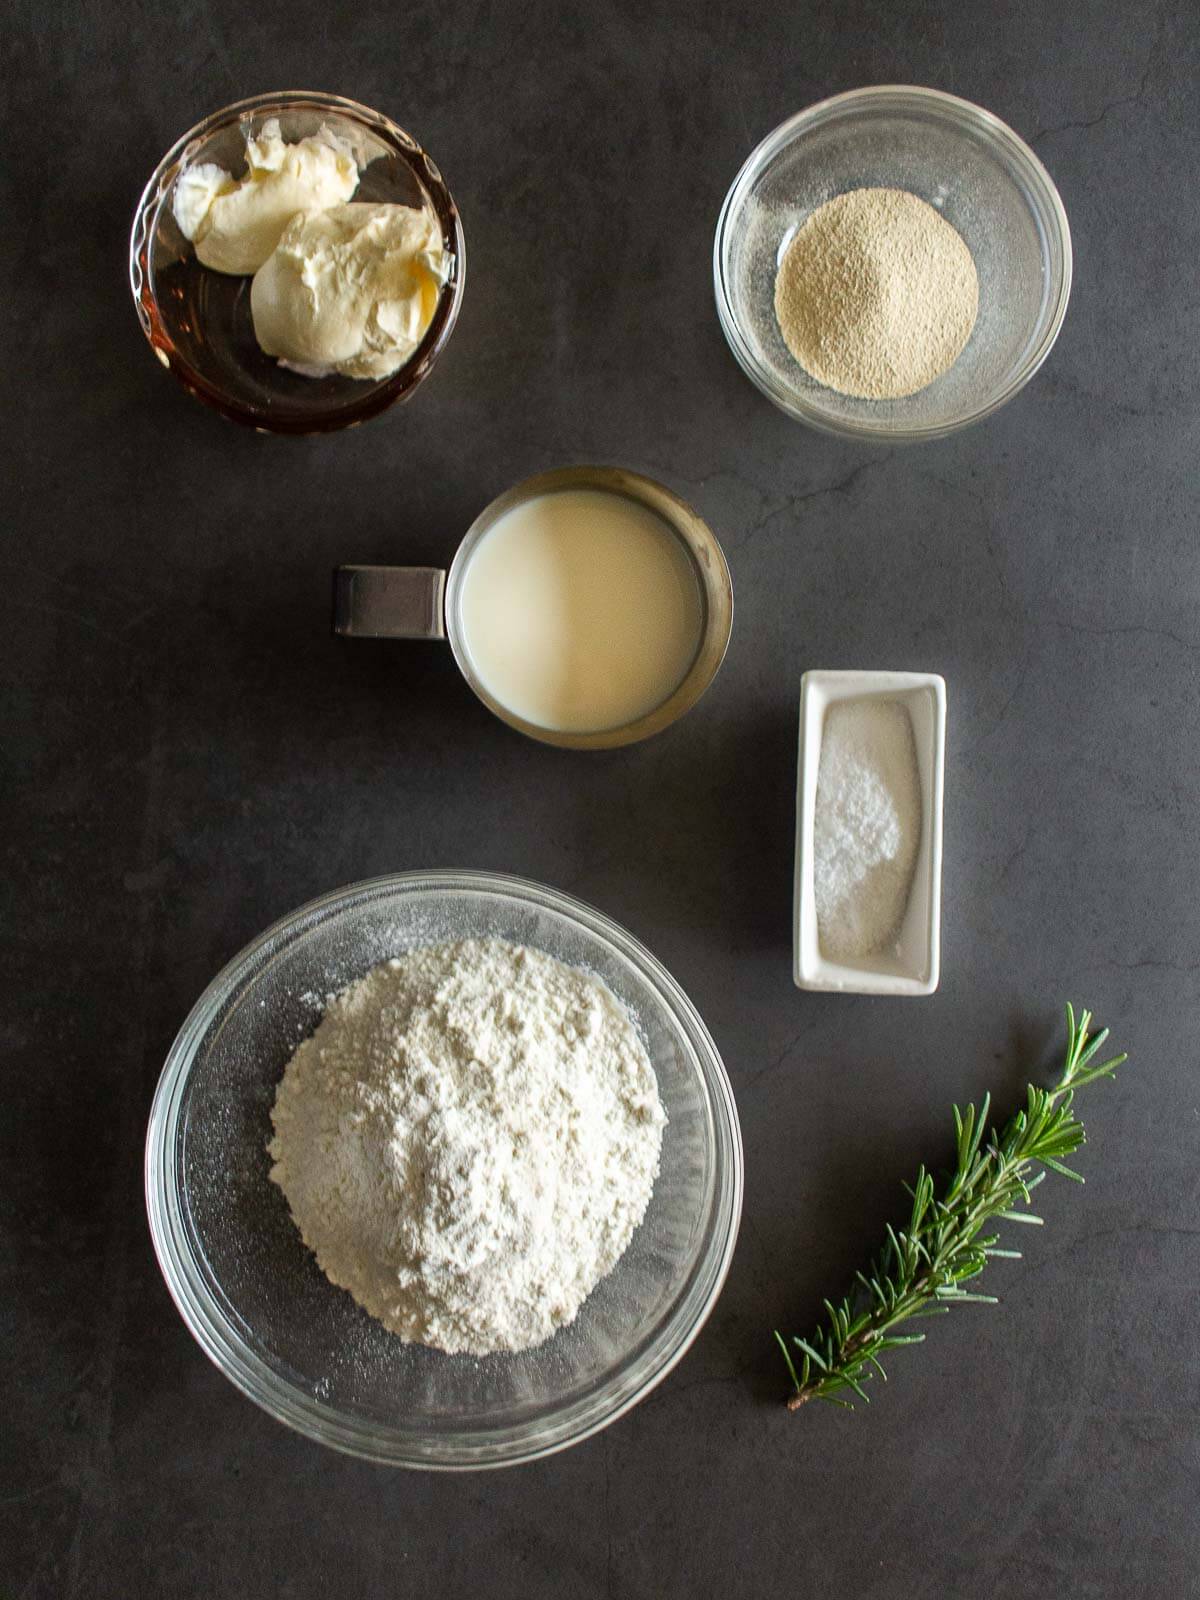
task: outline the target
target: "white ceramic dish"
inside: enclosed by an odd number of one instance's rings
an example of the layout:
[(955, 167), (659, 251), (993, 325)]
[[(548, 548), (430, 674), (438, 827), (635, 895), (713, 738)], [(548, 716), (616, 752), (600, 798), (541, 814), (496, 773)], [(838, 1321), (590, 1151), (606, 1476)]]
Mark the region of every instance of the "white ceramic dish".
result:
[[(940, 973), (940, 919), (946, 694), (944, 679), (936, 674), (874, 671), (810, 671), (803, 676), (801, 692), (794, 906), (794, 981), (802, 989), (890, 995), (927, 995), (936, 991)], [(912, 888), (895, 949), (855, 962), (830, 961), (821, 955), (813, 883), (814, 814), (825, 712), (833, 702), (866, 697), (898, 702), (908, 709), (913, 725), (922, 800), (921, 833)]]

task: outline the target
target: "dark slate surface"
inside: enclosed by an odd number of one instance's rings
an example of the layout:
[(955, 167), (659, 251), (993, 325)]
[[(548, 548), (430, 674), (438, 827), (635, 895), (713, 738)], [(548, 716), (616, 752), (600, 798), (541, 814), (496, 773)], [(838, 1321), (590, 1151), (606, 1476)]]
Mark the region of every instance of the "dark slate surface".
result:
[[(5, 1372), (0, 1590), (15, 1596), (683, 1596), (739, 1594), (1179, 1596), (1198, 1593), (1197, 1050), (1198, 559), (1200, 23), (1192, 0), (1136, 11), (1118, 3), (866, 3), (361, 6), (339, 24), (312, 2), (43, 8), (22, 0), (5, 39), (5, 637), (3, 1305)], [(192, 1344), (159, 1279), (142, 1214), (140, 1150), (153, 1085), (174, 1031), (212, 973), (263, 925), (322, 889), (423, 864), (505, 868), (579, 893), (634, 930), (692, 993), (724, 1052), (743, 1118), (748, 1178), (742, 1238), (724, 1297), (692, 1353), (644, 1406), (583, 1447), (523, 1470), (451, 1480), (360, 1466), (289, 1434), (237, 1394)], [(1077, 289), (1062, 339), (1045, 373), (1004, 413), (951, 441), (895, 454), (823, 440), (776, 413), (735, 369), (712, 311), (709, 247), (721, 196), (750, 147), (784, 116), (829, 92), (885, 80), (933, 84), (982, 102), (1031, 138), (1061, 187), (1077, 241)], [(162, 150), (193, 120), (234, 98), (288, 85), (329, 87), (386, 109), (434, 151), (464, 211), (472, 261), (464, 311), (442, 365), (411, 407), (343, 437), (293, 442), (252, 436), (210, 416), (157, 368), (136, 326), (125, 283), (125, 234), (139, 190)], [(533, 470), (587, 457), (649, 471), (695, 502), (726, 542), (738, 595), (736, 635), (720, 681), (692, 717), (648, 746), (588, 759), (523, 742), (474, 702), (445, 651), (339, 647), (327, 634), (329, 570), (337, 561), (444, 560), (483, 503)], [(1088, 1095), (1087, 1189), (1046, 1184), (1046, 1228), (991, 1274), (1004, 1305), (939, 1322), (869, 1411), (784, 1413), (772, 1326), (804, 1328), (873, 1243), (918, 1160), (944, 1154), (949, 1104), (990, 1088), (1010, 1107), (1029, 1063), (1046, 1062), (1065, 997), (1094, 1006), (1136, 1058), (1118, 1082)], [(798, 995), (788, 965), (795, 722), (801, 671), (813, 666), (935, 668), (949, 683), (943, 982), (934, 999), (889, 1002)]]

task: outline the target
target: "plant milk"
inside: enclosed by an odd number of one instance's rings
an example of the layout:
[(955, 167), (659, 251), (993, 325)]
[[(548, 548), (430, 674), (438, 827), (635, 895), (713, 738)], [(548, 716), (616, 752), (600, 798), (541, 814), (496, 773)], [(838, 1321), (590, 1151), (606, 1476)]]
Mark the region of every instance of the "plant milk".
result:
[(508, 510), (482, 538), (464, 573), (461, 601), (461, 638), (477, 678), (487, 693), (513, 714), (534, 725), (561, 732), (597, 732), (624, 726), (652, 711), (672, 694), (689, 670), (700, 644), (704, 616), (699, 579), (686, 547), (668, 523), (639, 501), (605, 489), (568, 489), (536, 496)]

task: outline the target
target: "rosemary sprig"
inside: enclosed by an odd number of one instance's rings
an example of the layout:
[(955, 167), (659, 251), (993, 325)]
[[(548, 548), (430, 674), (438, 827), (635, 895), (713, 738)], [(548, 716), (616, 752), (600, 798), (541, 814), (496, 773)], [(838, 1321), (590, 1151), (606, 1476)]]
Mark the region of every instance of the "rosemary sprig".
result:
[(1063, 1161), (1085, 1142), (1085, 1129), (1073, 1112), (1074, 1091), (1100, 1078), (1110, 1076), (1126, 1059), (1125, 1053), (1093, 1065), (1108, 1037), (1108, 1028), (1088, 1039), (1092, 1016), (1085, 1009), (1077, 1020), (1072, 1005), (1066, 1005), (1068, 1037), (1065, 1064), (1057, 1084), (1050, 1090), (1028, 1085), (1026, 1105), (983, 1143), (990, 1099), (954, 1112), (958, 1162), (941, 1198), (936, 1197), (934, 1181), (922, 1165), (913, 1186), (905, 1186), (913, 1204), (906, 1229), (887, 1228), (887, 1242), (867, 1273), (858, 1272), (851, 1292), (837, 1305), (825, 1300), (826, 1320), (808, 1340), (794, 1335), (791, 1342), (800, 1352), (799, 1366), (783, 1336), (775, 1332), (795, 1390), (786, 1402), (793, 1411), (814, 1398), (853, 1408), (849, 1394), (869, 1401), (864, 1384), (875, 1374), (887, 1379), (879, 1357), (891, 1348), (923, 1342), (925, 1334), (895, 1331), (911, 1319), (947, 1313), (957, 1303), (995, 1303), (995, 1297), (971, 1292), (963, 1286), (979, 1276), (992, 1256), (1019, 1258), (1020, 1252), (997, 1247), (998, 1234), (983, 1231), (995, 1219), (1038, 1225), (1043, 1219), (1022, 1209), (1048, 1169), (1081, 1183), (1085, 1180)]

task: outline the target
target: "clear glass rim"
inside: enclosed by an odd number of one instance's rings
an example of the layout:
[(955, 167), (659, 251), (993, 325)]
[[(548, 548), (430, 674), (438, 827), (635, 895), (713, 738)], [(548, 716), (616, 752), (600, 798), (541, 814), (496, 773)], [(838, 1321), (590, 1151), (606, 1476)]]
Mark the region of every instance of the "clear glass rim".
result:
[[(664, 967), (630, 934), (598, 910), (556, 889), (511, 875), (477, 871), (433, 870), (392, 874), (365, 880), (320, 896), (278, 920), (243, 949), (215, 977), (198, 1000), (171, 1046), (154, 1096), (147, 1130), (144, 1173), (147, 1213), (154, 1250), (169, 1291), (187, 1327), (209, 1358), (242, 1392), (280, 1422), (331, 1448), (380, 1463), (431, 1470), (468, 1470), (513, 1465), (555, 1453), (600, 1431), (645, 1397), (676, 1365), (701, 1330), (724, 1284), (735, 1248), (743, 1194), (743, 1152), (733, 1091), (715, 1044), (690, 1000)], [(198, 1044), (223, 1004), (253, 970), (262, 950), (316, 918), (369, 900), (422, 888), (497, 894), (561, 913), (610, 945), (657, 992), (685, 1034), (700, 1069), (715, 1139), (715, 1190), (707, 1239), (680, 1300), (634, 1357), (573, 1404), (552, 1416), (481, 1434), (448, 1432), (435, 1436), (348, 1418), (288, 1383), (248, 1348), (193, 1262), (175, 1176), (174, 1153), (183, 1098)]]
[[(947, 92), (914, 85), (879, 85), (848, 91), (804, 108), (771, 131), (750, 153), (728, 190), (718, 217), (713, 252), (714, 291), (721, 328), (734, 356), (750, 380), (784, 412), (826, 434), (891, 444), (939, 439), (990, 416), (1022, 389), (1042, 366), (1057, 339), (1068, 307), (1074, 261), (1069, 224), (1057, 187), (1035, 152), (1012, 128), (984, 108)], [(729, 286), (727, 267), (732, 222), (756, 178), (782, 148), (811, 129), (845, 115), (878, 110), (935, 112), (947, 121), (985, 137), (1023, 175), (1028, 191), (1037, 197), (1037, 218), (1047, 246), (1046, 263), (1051, 282), (1039, 337), (1008, 384), (970, 410), (947, 421), (918, 426), (836, 418), (783, 384), (759, 361), (738, 325)]]
[[(460, 214), (435, 162), (411, 135), (382, 113), (353, 100), (321, 91), (286, 90), (252, 96), (224, 107), (201, 120), (174, 142), (151, 173), (135, 210), (130, 235), (128, 263), (129, 284), (139, 323), (156, 356), (188, 391), (226, 417), (262, 432), (292, 435), (334, 431), (366, 421), (412, 393), (426, 377), (449, 338), (459, 315), (466, 275), (465, 239)], [(430, 195), (445, 235), (453, 238), (454, 274), (420, 345), (409, 360), (385, 382), (371, 387), (358, 401), (342, 405), (327, 415), (301, 419), (275, 418), (240, 403), (206, 379), (172, 345), (168, 354), (162, 333), (155, 328), (154, 297), (141, 259), (177, 168), (192, 145), (250, 115), (307, 107), (339, 114), (362, 125), (388, 143)]]

